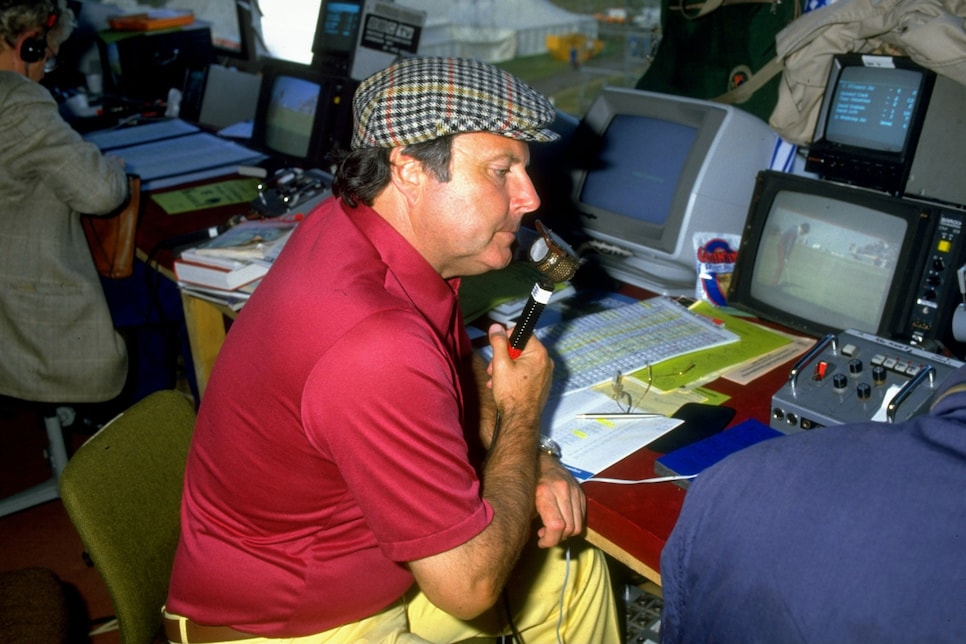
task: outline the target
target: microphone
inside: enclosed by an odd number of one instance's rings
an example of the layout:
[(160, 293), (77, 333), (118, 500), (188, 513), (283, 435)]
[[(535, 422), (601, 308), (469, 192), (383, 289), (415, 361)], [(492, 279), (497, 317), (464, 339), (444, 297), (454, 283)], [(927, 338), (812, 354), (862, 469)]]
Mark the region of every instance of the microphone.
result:
[[(517, 358), (532, 335), (540, 316), (553, 293), (556, 283), (572, 279), (581, 263), (576, 254), (568, 244), (537, 220), (536, 229), (540, 236), (531, 246), (529, 253), (530, 259), (540, 273), (540, 277), (533, 288), (517, 325), (511, 331), (508, 351), (512, 360)], [(502, 427), (502, 416), (498, 409), (496, 415), (490, 449), (495, 445)]]
[(531, 246), (529, 253), (530, 258), (541, 275), (531, 291), (529, 298), (516, 326), (512, 330), (509, 341), (509, 354), (514, 360), (518, 357), (534, 331), (539, 318), (554, 292), (555, 283), (572, 279), (581, 263), (575, 252), (568, 244), (537, 220), (536, 228), (540, 236)]

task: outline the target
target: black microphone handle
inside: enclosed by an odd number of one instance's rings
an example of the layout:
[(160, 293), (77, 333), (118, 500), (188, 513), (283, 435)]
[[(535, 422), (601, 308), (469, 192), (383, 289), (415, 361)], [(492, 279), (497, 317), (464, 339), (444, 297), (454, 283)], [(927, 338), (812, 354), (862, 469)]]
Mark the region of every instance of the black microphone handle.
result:
[(548, 281), (540, 281), (534, 285), (522, 314), (512, 331), (509, 341), (509, 353), (511, 358), (516, 359), (520, 354), (533, 333), (541, 315), (554, 291), (554, 285)]

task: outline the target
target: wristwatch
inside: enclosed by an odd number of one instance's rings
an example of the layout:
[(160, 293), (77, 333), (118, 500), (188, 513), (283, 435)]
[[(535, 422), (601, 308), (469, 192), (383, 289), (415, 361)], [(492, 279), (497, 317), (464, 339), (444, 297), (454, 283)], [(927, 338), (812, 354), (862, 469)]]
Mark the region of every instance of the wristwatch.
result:
[(539, 440), (538, 447), (540, 452), (546, 453), (557, 459), (561, 459), (562, 452), (558, 443), (548, 437), (541, 435)]

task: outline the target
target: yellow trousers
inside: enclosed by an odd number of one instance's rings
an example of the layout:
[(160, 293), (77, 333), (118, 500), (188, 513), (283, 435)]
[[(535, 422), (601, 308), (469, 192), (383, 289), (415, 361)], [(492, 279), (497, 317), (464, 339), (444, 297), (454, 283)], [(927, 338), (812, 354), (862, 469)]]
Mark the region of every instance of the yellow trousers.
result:
[(526, 549), (507, 586), (506, 600), (474, 620), (466, 621), (455, 618), (437, 608), (420, 592), (414, 591), (392, 606), (374, 616), (320, 633), (296, 638), (257, 638), (243, 640), (243, 644), (353, 644), (372, 643), (403, 644), (450, 643), (478, 637), (495, 637), (517, 631), (525, 644), (612, 644), (620, 641), (620, 631), (613, 591), (605, 558), (600, 551), (578, 540), (568, 546), (561, 547), (544, 550), (534, 547)]

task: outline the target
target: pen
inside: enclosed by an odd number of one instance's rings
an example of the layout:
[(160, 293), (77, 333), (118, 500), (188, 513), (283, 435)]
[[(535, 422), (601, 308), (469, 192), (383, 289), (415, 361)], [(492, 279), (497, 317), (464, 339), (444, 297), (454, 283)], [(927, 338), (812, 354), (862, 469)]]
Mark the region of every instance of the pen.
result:
[(575, 418), (582, 419), (605, 419), (609, 420), (616, 419), (642, 419), (663, 417), (663, 414), (651, 413), (578, 413)]

